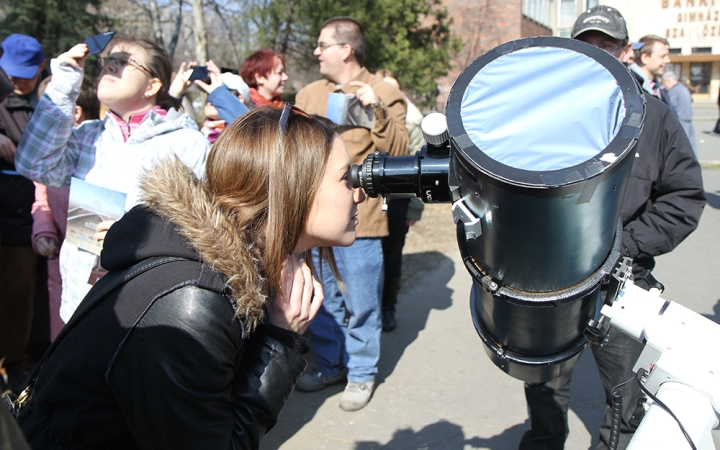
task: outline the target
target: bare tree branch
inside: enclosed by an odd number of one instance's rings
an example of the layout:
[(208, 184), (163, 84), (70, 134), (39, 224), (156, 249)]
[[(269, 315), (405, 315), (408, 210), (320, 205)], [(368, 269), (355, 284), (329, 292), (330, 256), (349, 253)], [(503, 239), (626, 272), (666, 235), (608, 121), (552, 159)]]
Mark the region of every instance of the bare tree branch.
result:
[(183, 0), (177, 0), (177, 8), (175, 16), (174, 26), (173, 31), (169, 45), (168, 50), (169, 56), (171, 60), (173, 59), (177, 45), (178, 40), (182, 23), (182, 12)]
[(155, 40), (158, 44), (164, 47), (164, 43), (157, 2), (156, 0), (149, 0), (149, 14)]
[(193, 27), (195, 38), (195, 47), (196, 59), (202, 64), (208, 60), (208, 56), (207, 31), (205, 26), (203, 6), (203, 0), (193, 0)]
[[(209, 5), (218, 16), (224, 28), (226, 29), (229, 43), (231, 44), (233, 51), (235, 65), (238, 66), (240, 65), (240, 57), (236, 43), (233, 34), (232, 29), (225, 18), (226, 14), (215, 0), (208, 0)], [(247, 33), (247, 30), (243, 30), (243, 33)]]

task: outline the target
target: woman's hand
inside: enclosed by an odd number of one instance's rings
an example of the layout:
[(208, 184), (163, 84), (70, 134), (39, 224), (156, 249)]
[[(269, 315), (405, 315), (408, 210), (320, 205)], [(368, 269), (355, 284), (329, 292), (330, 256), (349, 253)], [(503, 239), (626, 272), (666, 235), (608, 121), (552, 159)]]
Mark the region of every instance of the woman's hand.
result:
[(188, 80), (185, 73), (187, 70), (197, 66), (197, 62), (191, 62), (187, 63), (183, 62), (180, 66), (176, 75), (172, 81), (168, 90), (168, 94), (176, 99), (180, 99), (192, 86), (193, 82)]
[(305, 331), (314, 318), (322, 304), (324, 297), (322, 286), (311, 274), (310, 270), (305, 261), (299, 260), (293, 256), (288, 256), (282, 270), (283, 296), (277, 295), (269, 299), (267, 303), (270, 324), (288, 330), (301, 334)]
[(211, 82), (208, 86), (203, 80), (195, 80), (194, 83), (201, 89), (209, 95), (217, 88), (225, 84), (222, 81), (220, 69), (216, 66), (214, 62), (210, 60), (206, 64), (210, 78)]
[(45, 236), (38, 239), (35, 245), (37, 250), (37, 253), (42, 256), (49, 257), (58, 253), (58, 243), (56, 239), (49, 237)]
[(82, 43), (76, 45), (66, 52), (60, 55), (56, 58), (58, 61), (66, 64), (72, 67), (82, 69), (83, 71), (84, 67), (85, 57), (89, 54), (89, 50), (86, 44)]
[(97, 241), (102, 242), (104, 241), (106, 234), (108, 230), (117, 220), (107, 220), (99, 223), (96, 227), (96, 232), (94, 235), (94, 237)]

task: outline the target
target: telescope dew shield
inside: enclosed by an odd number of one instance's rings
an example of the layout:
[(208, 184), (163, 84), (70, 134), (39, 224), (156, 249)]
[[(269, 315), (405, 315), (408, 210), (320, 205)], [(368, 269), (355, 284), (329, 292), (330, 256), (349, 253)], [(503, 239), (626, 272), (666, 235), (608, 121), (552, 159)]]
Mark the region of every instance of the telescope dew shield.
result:
[(615, 57), (596, 47), (574, 40), (555, 37), (537, 37), (508, 42), (481, 56), (462, 72), (451, 91), (446, 110), (451, 149), (449, 182), (455, 202), (453, 209), (458, 228), (458, 243), (466, 266), (474, 278), (471, 312), (477, 330), (495, 364), (511, 375), (529, 382), (547, 381), (570, 369), (584, 349), (583, 329), (596, 312), (600, 282), (618, 259), (621, 236), (620, 209), (634, 157), (634, 148), (644, 120), (644, 99), (632, 76)]

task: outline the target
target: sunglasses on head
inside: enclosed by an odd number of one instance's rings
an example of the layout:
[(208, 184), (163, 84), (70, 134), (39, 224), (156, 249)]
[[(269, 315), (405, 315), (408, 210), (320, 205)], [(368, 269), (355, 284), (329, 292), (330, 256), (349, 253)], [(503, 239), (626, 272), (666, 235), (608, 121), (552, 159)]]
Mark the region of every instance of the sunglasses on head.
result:
[(305, 111), (293, 105), (286, 103), (283, 109), (279, 120), (279, 124), (281, 129), (281, 133), (284, 133), (287, 127), (288, 120), (292, 111), (304, 117), (311, 119), (314, 117)]

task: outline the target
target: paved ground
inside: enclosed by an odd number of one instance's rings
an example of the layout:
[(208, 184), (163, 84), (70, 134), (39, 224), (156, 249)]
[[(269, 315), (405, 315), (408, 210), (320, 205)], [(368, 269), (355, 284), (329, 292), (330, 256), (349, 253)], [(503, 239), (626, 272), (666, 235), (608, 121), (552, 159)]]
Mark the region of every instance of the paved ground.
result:
[[(398, 327), (394, 332), (383, 334), (379, 384), (373, 399), (363, 410), (351, 414), (338, 407), (342, 385), (311, 394), (294, 393), (283, 411), (278, 424), (265, 438), (261, 449), (337, 449), (342, 450), (393, 449), (515, 449), (524, 431), (529, 427), (521, 382), (504, 374), (489, 361), (471, 322), (468, 303), (471, 280), (458, 258), (450, 213), (446, 205), (430, 205), (423, 220), (409, 232), (404, 261), (406, 272), (398, 307)], [(703, 175), (709, 201), (698, 229), (674, 252), (659, 258), (655, 276), (667, 286), (664, 298), (681, 303), (720, 323), (720, 281), (714, 256), (720, 254), (720, 170), (705, 169)], [(603, 406), (603, 394), (590, 352), (585, 352), (575, 370), (570, 417), (570, 434), (566, 449), (585, 449), (593, 445)], [(709, 167), (720, 164), (720, 138), (703, 133), (713, 128), (718, 112), (716, 104), (696, 102), (695, 112), (700, 158)]]

